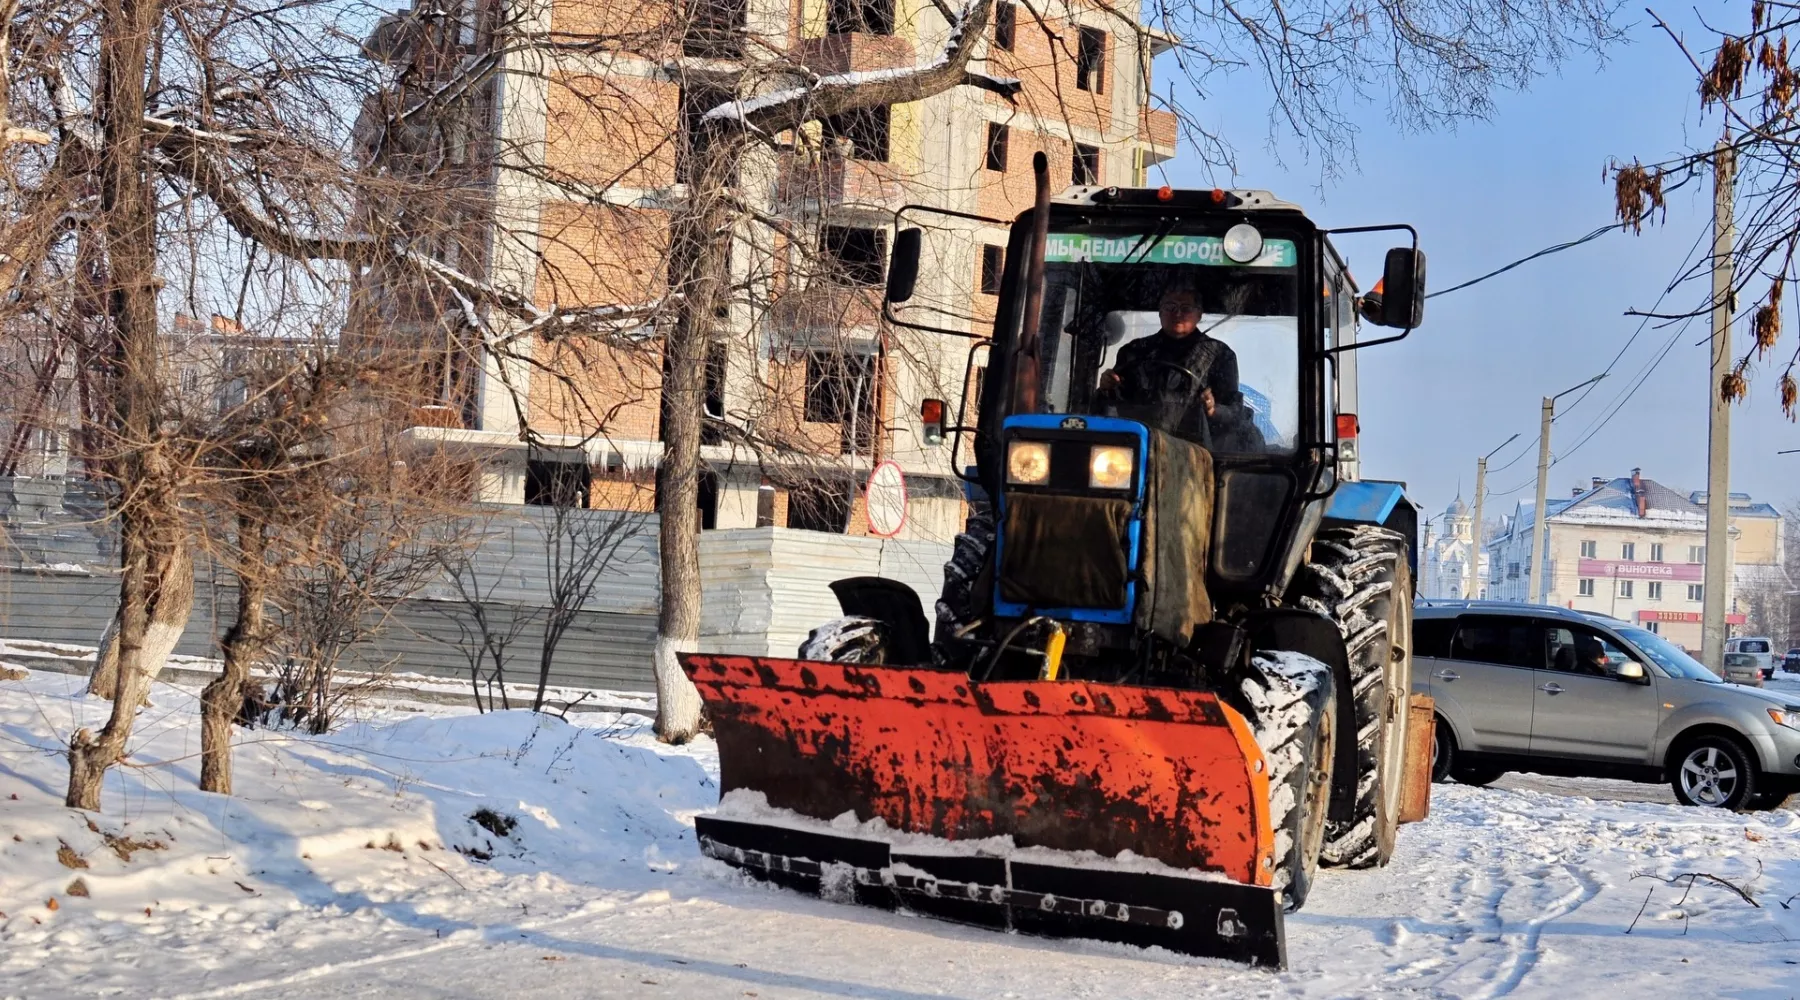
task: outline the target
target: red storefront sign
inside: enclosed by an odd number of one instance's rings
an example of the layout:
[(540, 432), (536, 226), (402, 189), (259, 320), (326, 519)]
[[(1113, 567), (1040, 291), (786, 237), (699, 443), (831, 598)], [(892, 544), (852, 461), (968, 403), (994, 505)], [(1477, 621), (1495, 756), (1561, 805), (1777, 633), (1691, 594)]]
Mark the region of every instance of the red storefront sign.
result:
[[(1662, 623), (1702, 623), (1702, 614), (1698, 612), (1686, 612), (1647, 610), (1640, 610), (1637, 615), (1639, 621), (1652, 621)], [(1726, 623), (1730, 625), (1741, 625), (1746, 621), (1745, 616), (1741, 614), (1727, 614)]]
[(1584, 577), (1604, 577), (1624, 579), (1639, 579), (1701, 582), (1704, 578), (1704, 565), (1695, 563), (1668, 563), (1605, 560), (1583, 558), (1579, 562), (1579, 576)]

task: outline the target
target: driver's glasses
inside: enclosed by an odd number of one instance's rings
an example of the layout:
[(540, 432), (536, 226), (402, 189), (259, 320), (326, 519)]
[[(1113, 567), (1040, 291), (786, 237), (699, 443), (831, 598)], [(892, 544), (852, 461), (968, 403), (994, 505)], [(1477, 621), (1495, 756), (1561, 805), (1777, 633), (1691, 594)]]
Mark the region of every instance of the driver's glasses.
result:
[(1198, 314), (1200, 310), (1196, 303), (1184, 302), (1165, 302), (1160, 305), (1160, 312), (1176, 315)]

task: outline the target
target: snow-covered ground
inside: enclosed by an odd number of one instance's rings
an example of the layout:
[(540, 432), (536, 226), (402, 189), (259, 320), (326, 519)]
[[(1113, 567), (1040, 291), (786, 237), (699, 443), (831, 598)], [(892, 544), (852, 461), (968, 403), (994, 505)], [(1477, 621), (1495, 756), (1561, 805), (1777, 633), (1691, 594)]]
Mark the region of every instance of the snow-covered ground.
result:
[[(0, 997), (749, 997), (990, 998), (1399, 995), (1433, 997), (1800, 996), (1800, 897), (1800, 824), (1791, 809), (1743, 816), (1607, 797), (1642, 787), (1526, 778), (1518, 788), (1436, 787), (1431, 820), (1405, 828), (1395, 865), (1378, 872), (1324, 874), (1306, 910), (1288, 921), (1291, 971), (1273, 974), (1091, 943), (1035, 940), (824, 902), (761, 887), (696, 854), (691, 816), (716, 805), (716, 755), (709, 741), (675, 751), (655, 744), (636, 715), (476, 715), (445, 705), (388, 706), (326, 738), (267, 731), (241, 732), (235, 799), (196, 792), (198, 737), (193, 692), (159, 683), (128, 762), (108, 778), (104, 814), (89, 817), (60, 806), (66, 773), (58, 745), (77, 725), (99, 725), (106, 704), (79, 697), (80, 677), (39, 672), (0, 684)], [(1676, 876), (1705, 871), (1746, 887), (1760, 907), (1704, 881), (1690, 890), (1634, 875)], [(469, 819), (482, 808), (517, 822), (502, 834)]]

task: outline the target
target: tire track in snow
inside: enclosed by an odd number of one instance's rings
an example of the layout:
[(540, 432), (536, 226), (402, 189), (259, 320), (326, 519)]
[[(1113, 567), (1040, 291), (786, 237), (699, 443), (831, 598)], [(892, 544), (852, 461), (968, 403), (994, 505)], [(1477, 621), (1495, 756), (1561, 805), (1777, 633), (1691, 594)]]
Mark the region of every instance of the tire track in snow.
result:
[(1488, 990), (1477, 995), (1486, 1000), (1509, 996), (1536, 967), (1542, 956), (1541, 938), (1545, 925), (1570, 914), (1599, 894), (1599, 882), (1590, 874), (1566, 864), (1563, 871), (1576, 883), (1573, 889), (1542, 907), (1536, 915), (1524, 921), (1521, 930), (1508, 931), (1496, 905), (1494, 916), (1501, 924), (1501, 938), (1508, 956), (1495, 971), (1505, 970)]
[[(353, 970), (421, 957), (443, 951), (502, 942), (491, 934), (494, 925), (481, 924), (463, 928), (419, 946), (375, 953), (360, 958), (319, 964), (281, 974), (202, 991), (167, 996), (166, 1000), (213, 1000), (294, 985)], [(523, 921), (504, 926), (509, 941), (514, 935), (522, 936), (551, 929), (615, 909), (603, 900), (595, 900), (558, 916), (534, 921)], [(622, 905), (633, 905), (639, 901), (635, 899)]]

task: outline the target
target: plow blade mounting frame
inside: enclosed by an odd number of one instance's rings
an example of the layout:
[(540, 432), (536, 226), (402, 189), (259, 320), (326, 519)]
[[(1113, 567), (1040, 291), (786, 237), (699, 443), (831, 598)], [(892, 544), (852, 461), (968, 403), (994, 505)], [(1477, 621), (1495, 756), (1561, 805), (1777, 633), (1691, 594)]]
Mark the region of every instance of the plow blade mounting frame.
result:
[(1272, 888), (1150, 872), (1075, 867), (1002, 856), (914, 853), (886, 842), (701, 815), (695, 819), (701, 852), (763, 880), (834, 901), (912, 912), (956, 922), (1050, 938), (1081, 938), (1145, 947), (1278, 969), (1286, 968), (1285, 937), (1280, 896)]

